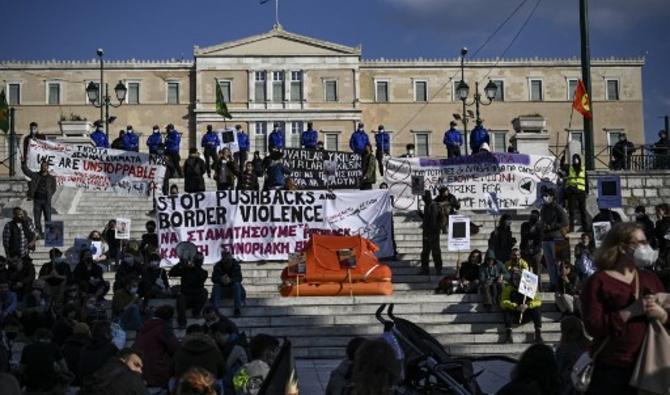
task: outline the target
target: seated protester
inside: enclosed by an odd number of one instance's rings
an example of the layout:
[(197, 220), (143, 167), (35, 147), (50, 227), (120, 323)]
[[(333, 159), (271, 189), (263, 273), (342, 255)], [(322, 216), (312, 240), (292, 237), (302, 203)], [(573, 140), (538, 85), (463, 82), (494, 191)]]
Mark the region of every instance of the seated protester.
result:
[(81, 386), (81, 379), (79, 369), (81, 350), (89, 344), (91, 340), (91, 334), (88, 325), (84, 323), (75, 323), (72, 333), (64, 342), (55, 344), (63, 344), (61, 350), (67, 364), (68, 370), (74, 374), (74, 379), (71, 384), (73, 386)]
[(121, 250), (121, 240), (116, 239), (116, 220), (110, 220), (104, 229), (101, 235), (103, 240), (107, 243), (108, 247), (107, 259), (112, 261), (112, 263), (116, 264)]
[(543, 344), (534, 344), (527, 348), (521, 356), (511, 375), (511, 381), (498, 391), (496, 395), (533, 395), (537, 394), (548, 395), (558, 395), (560, 387), (560, 373), (554, 355), (552, 348)]
[(115, 279), (113, 289), (115, 291), (120, 288), (126, 283), (126, 279), (135, 277), (136, 278), (140, 278), (144, 269), (142, 257), (140, 253), (139, 244), (135, 241), (130, 241), (124, 251), (119, 265), (116, 270)]
[(150, 219), (145, 225), (146, 232), (141, 236), (140, 249), (140, 253), (145, 263), (150, 252), (157, 251), (159, 248), (159, 240), (158, 235), (156, 232), (156, 222)]
[(73, 306), (77, 309), (77, 316), (78, 318), (86, 301), (85, 296), (81, 292), (77, 283), (68, 284), (64, 294), (62, 306), (57, 304), (57, 311), (61, 311), (60, 307)]
[(106, 241), (102, 240), (102, 236), (99, 231), (93, 230), (89, 235), (88, 239), (92, 242), (100, 242), (101, 254), (94, 258), (94, 262), (97, 264), (108, 264), (109, 246)]
[(10, 290), (9, 281), (5, 279), (0, 279), (0, 328), (4, 327), (9, 321), (16, 317), (17, 305), (17, 294)]
[(94, 394), (105, 394), (144, 395), (148, 394), (146, 387), (142, 379), (143, 363), (141, 355), (136, 351), (127, 348), (120, 351), (91, 375), (85, 378), (82, 384), (80, 395)]
[(235, 259), (229, 251), (222, 251), (220, 260), (216, 264), (213, 269), (212, 276), (212, 281), (213, 285), (211, 302), (214, 307), (217, 311), (220, 306), (220, 301), (222, 296), (232, 297), (234, 302), (234, 316), (239, 317), (241, 313), (240, 309), (246, 298), (246, 292), (242, 284), (242, 274), (239, 262)]
[(238, 179), (237, 190), (259, 190), (259, 185), (257, 173), (252, 162), (246, 162), (245, 166), (243, 171)]
[(574, 271), (583, 285), (586, 281), (596, 270), (594, 263), (595, 251), (594, 241), (593, 243), (590, 233), (582, 233), (580, 241), (575, 247), (574, 251), (575, 261), (575, 266)]
[(92, 335), (90, 343), (83, 347), (80, 355), (79, 372), (82, 382), (86, 382), (87, 378), (95, 372), (117, 354), (118, 348), (112, 343), (112, 333), (111, 326), (109, 321), (96, 321), (92, 327)]
[(145, 305), (149, 299), (160, 298), (167, 298), (172, 296), (166, 269), (160, 267), (160, 262), (161, 258), (155, 250), (152, 252), (148, 252), (147, 259), (147, 264), (141, 269), (143, 269), (139, 285), (139, 294), (145, 301)]
[(54, 319), (51, 303), (44, 291), (45, 284), (43, 280), (38, 279), (33, 283), (33, 287), (31, 291), (24, 299), (24, 307), (21, 313), (21, 322), (26, 336), (32, 336), (36, 329), (41, 328), (49, 328), (53, 325)]
[[(474, 293), (478, 292), (480, 283), (479, 278), (479, 272), (482, 261), (481, 251), (477, 250), (473, 250), (466, 261), (462, 263), (457, 263), (455, 277), (445, 277), (445, 279), (441, 280), (437, 292), (444, 290), (446, 294), (457, 293)], [(447, 289), (444, 289), (446, 285)], [(448, 284), (443, 284), (445, 282)]]
[(214, 340), (203, 332), (199, 325), (191, 326), (187, 329), (187, 334), (174, 356), (171, 368), (171, 377), (175, 379), (180, 377), (190, 369), (194, 367), (202, 368), (212, 374), (217, 380), (223, 378), (225, 374), (225, 362)]
[(41, 265), (38, 278), (44, 281), (46, 285), (45, 291), (49, 297), (54, 303), (56, 305), (62, 304), (62, 302), (67, 284), (71, 279), (71, 272), (70, 267), (63, 256), (62, 252), (57, 248), (53, 248), (49, 251), (50, 261)]
[(590, 349), (590, 342), (586, 336), (584, 325), (581, 319), (574, 316), (567, 316), (560, 321), (561, 335), (560, 341), (555, 350), (555, 356), (560, 374), (560, 386), (561, 390), (560, 395), (578, 395), (577, 391), (573, 386), (571, 378), (572, 370), (575, 364), (582, 354)]
[(559, 273), (558, 288), (555, 297), (555, 301), (558, 308), (564, 315), (568, 315), (575, 314), (579, 316), (580, 311), (579, 294), (580, 286), (579, 279), (576, 273), (574, 273), (573, 266), (568, 262), (561, 262), (559, 265)]
[(103, 279), (103, 269), (93, 261), (91, 250), (85, 249), (80, 252), (80, 259), (73, 273), (73, 281), (77, 283), (81, 292), (85, 294), (94, 296), (98, 299), (102, 299), (109, 290), (109, 283)]
[(68, 304), (63, 308), (62, 313), (58, 315), (51, 329), (53, 340), (56, 344), (62, 344), (67, 338), (71, 336), (76, 325), (80, 318), (80, 307), (73, 304)]
[(163, 388), (167, 388), (170, 377), (170, 368), (172, 364), (173, 358), (179, 346), (179, 342), (174, 333), (172, 326), (172, 321), (174, 314), (174, 308), (169, 305), (161, 305), (154, 311), (154, 317), (144, 322), (143, 326), (138, 333), (134, 343), (133, 348), (141, 352), (144, 356), (143, 360), (145, 365), (143, 376), (148, 386)]
[(273, 362), (279, 350), (279, 341), (275, 337), (265, 334), (258, 334), (251, 339), (249, 347), (250, 357), (250, 362), (243, 365), (233, 379), (233, 384), (237, 394), (248, 395), (256, 394), (259, 390), (268, 373)]
[(500, 306), (503, 311), (504, 322), (505, 326), (505, 336), (502, 341), (505, 343), (513, 343), (512, 332), (512, 324), (526, 323), (532, 320), (534, 324), (535, 332), (535, 343), (542, 343), (541, 326), (542, 328), (540, 307), (542, 303), (541, 298), (541, 293), (537, 292), (534, 299), (530, 299), (526, 297), (518, 292), (519, 284), (521, 277), (521, 273), (512, 273), (510, 283), (505, 285), (502, 292)]
[(484, 263), (479, 270), (479, 275), (480, 291), (484, 298), (484, 308), (489, 311), (492, 310), (493, 306), (498, 304), (502, 290), (503, 282), (509, 279), (509, 274), (503, 264), (496, 259), (493, 250), (489, 249), (486, 254), (486, 257)]
[(512, 236), (511, 227), (511, 216), (508, 214), (503, 214), (500, 218), (498, 226), (491, 232), (488, 243), (488, 247), (494, 250), (496, 259), (502, 262), (506, 262), (509, 258), (513, 247), (516, 243), (516, 239)]
[(508, 272), (512, 273), (513, 272), (521, 272), (525, 270), (528, 271), (532, 271), (529, 266), (527, 262), (521, 257), (521, 251), (517, 248), (512, 248), (510, 258), (506, 263), (505, 261), (505, 266)]
[(542, 250), (542, 227), (539, 221), (540, 214), (538, 210), (532, 210), (530, 215), (528, 221), (522, 223), (520, 233), (521, 238), (520, 247), (522, 258), (529, 263), (533, 272), (537, 274), (541, 274)]
[(211, 327), (209, 335), (213, 338), (216, 343), (225, 362), (225, 376), (223, 379), (224, 393), (234, 393), (233, 382), (233, 377), (248, 361), (247, 352), (245, 348), (247, 338), (237, 332), (237, 328), (232, 322), (220, 321)]
[(93, 325), (97, 321), (104, 321), (109, 319), (107, 314), (108, 304), (106, 300), (97, 298), (95, 296), (91, 296), (86, 299), (81, 311), (80, 315), (82, 321), (88, 323), (86, 324)]
[(208, 272), (202, 268), (204, 258), (200, 253), (189, 261), (180, 260), (178, 264), (172, 267), (169, 272), (169, 277), (181, 277), (181, 282), (177, 299), (177, 305), (178, 323), (180, 327), (185, 327), (187, 322), (186, 317), (186, 310), (191, 308), (194, 318), (199, 318), (203, 308), (207, 301), (207, 291), (204, 286), (208, 276)]
[(140, 300), (138, 294), (138, 289), (139, 279), (136, 277), (125, 277), (125, 286), (114, 291), (112, 302), (112, 316), (113, 320), (118, 321), (121, 327), (126, 331), (132, 330), (136, 331), (140, 329), (143, 320), (140, 305)]
[(32, 284), (35, 279), (36, 274), (34, 266), (30, 257), (27, 256), (22, 258), (17, 257), (9, 260), (9, 269), (8, 276), (11, 288), (16, 294), (19, 301), (23, 301), (25, 296), (29, 293), (32, 288)]
[(349, 341), (346, 348), (346, 356), (335, 369), (331, 371), (329, 380), (326, 389), (326, 395), (343, 395), (351, 376), (354, 361), (356, 352), (360, 346), (366, 339), (363, 337), (355, 337)]
[(207, 305), (203, 310), (203, 317), (205, 321), (203, 325), (205, 333), (210, 334), (212, 330), (218, 323), (223, 322), (229, 325), (233, 325), (235, 328), (235, 332), (239, 331), (237, 327), (233, 321), (219, 313), (218, 309), (215, 309), (212, 305)]
[(53, 343), (51, 333), (48, 329), (40, 328), (34, 333), (34, 342), (23, 348), (21, 358), (21, 372), (23, 376), (23, 382), (27, 393), (37, 392), (50, 393), (63, 393), (73, 378), (72, 373), (69, 372), (67, 364), (58, 345)]

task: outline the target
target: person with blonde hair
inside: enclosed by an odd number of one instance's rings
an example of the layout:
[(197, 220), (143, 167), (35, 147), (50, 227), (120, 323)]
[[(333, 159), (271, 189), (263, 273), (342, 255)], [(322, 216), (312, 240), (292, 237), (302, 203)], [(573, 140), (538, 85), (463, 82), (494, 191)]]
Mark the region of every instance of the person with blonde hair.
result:
[(177, 395), (217, 395), (216, 386), (216, 379), (211, 373), (203, 369), (195, 367), (187, 371), (181, 378), (177, 390)]
[(656, 275), (652, 272), (640, 269), (656, 261), (658, 253), (649, 246), (642, 225), (634, 223), (618, 223), (606, 236), (595, 257), (596, 272), (589, 278), (582, 293), (583, 320), (587, 331), (594, 339), (594, 349), (603, 348), (595, 359), (595, 367), (588, 394), (637, 394), (637, 389), (628, 385), (647, 330), (648, 322), (653, 319), (667, 325), (668, 321), (668, 313), (658, 302), (656, 294), (664, 291), (662, 284)]

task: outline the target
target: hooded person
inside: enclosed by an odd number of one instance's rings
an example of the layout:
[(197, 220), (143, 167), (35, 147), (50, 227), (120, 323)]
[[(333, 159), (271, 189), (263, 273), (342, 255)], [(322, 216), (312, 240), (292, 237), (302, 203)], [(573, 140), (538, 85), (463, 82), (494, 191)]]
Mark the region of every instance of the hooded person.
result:
[(72, 383), (73, 386), (81, 386), (81, 378), (79, 370), (80, 358), (82, 349), (86, 347), (91, 342), (91, 333), (88, 325), (84, 323), (76, 323), (73, 328), (72, 334), (64, 341), (62, 348), (62, 352), (69, 369), (74, 375), (74, 380)]
[(490, 248), (486, 253), (484, 263), (480, 266), (479, 273), (480, 291), (484, 299), (484, 308), (490, 311), (494, 305), (498, 304), (500, 299), (500, 295), (502, 291), (502, 287), (504, 282), (509, 279), (509, 273), (502, 262), (496, 259), (495, 252)]
[(199, 367), (207, 371), (219, 380), (225, 376), (226, 363), (219, 350), (215, 341), (209, 336), (200, 332), (196, 332), (187, 335), (179, 348), (176, 352), (172, 361), (171, 377), (176, 378), (180, 377), (193, 367)]
[(237, 393), (241, 395), (256, 395), (259, 391), (263, 383), (269, 372), (273, 362), (279, 351), (279, 342), (275, 337), (265, 334), (260, 334), (253, 337), (250, 342), (249, 347), (250, 357), (251, 361), (243, 365), (233, 379), (233, 385)]
[(170, 377), (170, 368), (172, 364), (173, 358), (179, 347), (179, 342), (175, 335), (171, 324), (174, 314), (174, 308), (169, 305), (161, 305), (155, 310), (153, 318), (146, 320), (137, 335), (133, 347), (143, 353), (144, 367), (143, 376), (149, 386), (163, 388), (167, 387)]
[(574, 231), (575, 213), (575, 209), (579, 211), (580, 222), (583, 232), (590, 232), (590, 225), (588, 221), (586, 207), (586, 198), (589, 192), (587, 175), (585, 167), (582, 162), (582, 157), (578, 154), (572, 155), (572, 162), (569, 166), (566, 183), (566, 193), (568, 200), (569, 228), (571, 232)]

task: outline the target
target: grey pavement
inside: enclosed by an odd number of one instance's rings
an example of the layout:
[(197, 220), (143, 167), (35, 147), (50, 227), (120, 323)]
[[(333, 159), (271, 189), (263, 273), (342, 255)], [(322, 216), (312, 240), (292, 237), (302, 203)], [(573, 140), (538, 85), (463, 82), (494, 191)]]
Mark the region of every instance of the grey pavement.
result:
[(300, 393), (307, 395), (323, 395), (327, 386), (331, 371), (335, 369), (339, 364), (341, 360), (325, 359), (317, 359), (313, 360), (301, 359), (296, 359), (296, 367), (298, 375)]

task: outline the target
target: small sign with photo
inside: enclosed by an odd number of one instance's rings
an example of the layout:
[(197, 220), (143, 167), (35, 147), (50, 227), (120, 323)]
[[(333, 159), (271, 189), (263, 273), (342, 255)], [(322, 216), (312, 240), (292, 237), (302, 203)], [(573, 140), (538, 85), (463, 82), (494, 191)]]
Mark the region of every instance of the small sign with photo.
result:
[(130, 240), (131, 220), (126, 218), (116, 218), (115, 238), (118, 240)]
[(596, 248), (599, 248), (608, 233), (611, 229), (611, 223), (606, 221), (602, 222), (594, 222), (592, 225), (594, 236), (594, 240)]
[(64, 247), (64, 225), (63, 221), (48, 221), (45, 225), (45, 237), (44, 239), (45, 247)]
[(535, 274), (529, 271), (525, 270), (522, 272), (518, 290), (519, 293), (531, 299), (535, 298), (538, 289), (539, 281), (539, 277)]
[(469, 217), (460, 215), (450, 215), (448, 227), (449, 228), (448, 241), (448, 251), (470, 251), (470, 221)]

